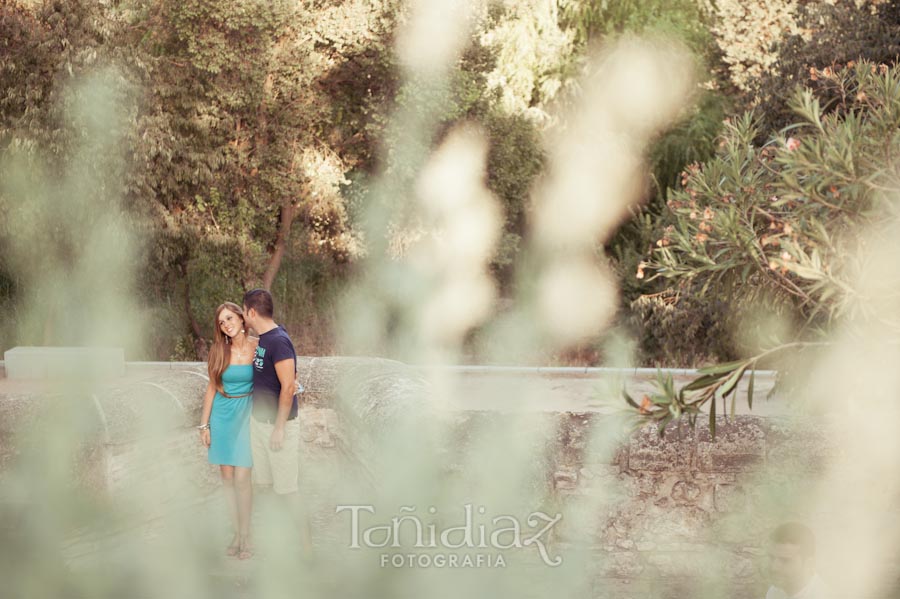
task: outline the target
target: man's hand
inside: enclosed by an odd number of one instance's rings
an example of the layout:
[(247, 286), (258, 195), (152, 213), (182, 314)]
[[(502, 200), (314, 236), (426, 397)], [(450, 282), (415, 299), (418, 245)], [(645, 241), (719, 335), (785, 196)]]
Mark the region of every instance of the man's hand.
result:
[(280, 451), (283, 446), (284, 432), (284, 428), (275, 427), (271, 436), (270, 441), (270, 449), (273, 451)]

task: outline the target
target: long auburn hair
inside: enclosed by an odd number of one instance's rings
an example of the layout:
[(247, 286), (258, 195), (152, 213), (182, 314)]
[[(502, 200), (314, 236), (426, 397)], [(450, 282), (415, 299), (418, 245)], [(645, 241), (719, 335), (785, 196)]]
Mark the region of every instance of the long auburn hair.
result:
[(214, 381), (217, 389), (221, 392), (223, 390), (222, 381), (222, 375), (230, 363), (232, 342), (230, 338), (222, 332), (219, 322), (219, 318), (222, 311), (227, 309), (240, 317), (243, 324), (244, 320), (243, 312), (241, 307), (231, 302), (224, 302), (215, 310), (214, 325), (214, 340), (208, 355), (208, 370), (210, 381)]

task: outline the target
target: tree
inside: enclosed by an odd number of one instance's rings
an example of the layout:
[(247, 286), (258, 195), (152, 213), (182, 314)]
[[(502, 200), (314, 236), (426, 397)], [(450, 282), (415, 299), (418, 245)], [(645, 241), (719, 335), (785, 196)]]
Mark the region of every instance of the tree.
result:
[[(14, 147), (34, 149), (51, 160), (63, 160), (72, 132), (60, 118), (66, 80), (110, 64), (142, 94), (131, 101), (136, 110), (128, 114), (128, 166), (123, 201), (145, 241), (143, 263), (139, 266), (142, 295), (157, 317), (172, 323), (176, 332), (184, 321), (201, 353), (210, 325), (194, 314), (208, 314), (223, 297), (233, 298), (252, 285), (272, 286), (290, 248), (316, 253), (338, 262), (350, 260), (358, 250), (340, 188), (347, 165), (331, 146), (340, 148), (347, 141), (329, 130), (331, 102), (322, 83), (351, 55), (390, 28), (392, 3), (339, 3), (327, 6), (307, 6), (289, 2), (239, 3), (217, 1), (89, 3), (76, 0), (58, 0), (26, 5), (5, 1), (0, 9), (10, 51), (0, 58), (0, 74), (6, 89), (0, 108), (0, 137), (4, 152)], [(298, 222), (302, 228), (303, 243), (288, 245)], [(159, 351), (175, 342), (170, 338), (153, 340)], [(183, 315), (160, 307), (180, 305)]]

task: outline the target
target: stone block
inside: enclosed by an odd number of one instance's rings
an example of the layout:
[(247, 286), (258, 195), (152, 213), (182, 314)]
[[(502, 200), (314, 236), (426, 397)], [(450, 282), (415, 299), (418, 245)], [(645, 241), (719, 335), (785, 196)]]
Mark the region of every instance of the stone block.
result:
[(579, 468), (577, 488), (581, 493), (591, 495), (598, 504), (609, 504), (623, 500), (628, 496), (628, 491), (623, 477), (618, 467), (604, 464), (596, 464), (591, 466)]
[(671, 499), (679, 504), (692, 503), (696, 502), (701, 497), (701, 491), (700, 487), (692, 482), (683, 480), (678, 480), (673, 486), (670, 495)]
[(696, 578), (703, 576), (709, 563), (708, 556), (701, 552), (670, 552), (656, 551), (647, 553), (646, 560), (647, 564), (653, 568), (654, 574), (666, 580), (670, 580), (687, 577)]
[(832, 459), (838, 455), (840, 435), (835, 431), (824, 428), (820, 423), (803, 421), (776, 421), (770, 425), (767, 445), (768, 453), (767, 457), (768, 463), (773, 468), (786, 470), (795, 473), (801, 472), (818, 473), (824, 470)]
[(637, 497), (646, 498), (658, 497), (662, 491), (665, 482), (668, 477), (667, 473), (659, 471), (639, 471), (631, 473), (627, 480), (633, 496)]
[(699, 507), (686, 505), (650, 509), (645, 517), (640, 520), (643, 533), (640, 540), (652, 540), (660, 544), (668, 542), (688, 542), (702, 538), (705, 527), (709, 519), (709, 514)]
[(766, 448), (766, 434), (760, 423), (758, 418), (738, 417), (733, 420), (720, 417), (717, 421), (717, 430), (716, 439), (712, 438), (709, 430), (705, 428), (699, 430), (697, 448), (697, 468), (704, 472), (741, 472), (753, 469), (764, 461)]
[(664, 437), (660, 437), (655, 425), (649, 425), (641, 428), (629, 441), (627, 464), (628, 469), (635, 470), (667, 471), (672, 470), (689, 470), (694, 452), (694, 432), (689, 428), (685, 427), (680, 430), (673, 428), (668, 431)]
[(715, 509), (720, 512), (742, 512), (746, 510), (749, 505), (749, 499), (745, 490), (742, 486), (731, 484), (716, 484), (714, 488), (714, 501)]
[(566, 469), (562, 470), (557, 470), (553, 476), (554, 485), (557, 490), (571, 490), (575, 488), (578, 480), (578, 474), (573, 470)]
[(339, 424), (337, 414), (333, 409), (304, 406), (300, 409), (298, 417), (300, 422), (301, 438), (304, 442), (323, 448), (330, 448), (334, 447)]

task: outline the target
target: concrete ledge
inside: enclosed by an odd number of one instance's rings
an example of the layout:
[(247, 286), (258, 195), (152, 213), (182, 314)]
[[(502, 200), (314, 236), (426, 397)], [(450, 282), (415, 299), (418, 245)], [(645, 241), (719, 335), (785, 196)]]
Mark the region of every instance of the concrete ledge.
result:
[(193, 362), (179, 361), (175, 362), (169, 361), (130, 361), (125, 364), (129, 372), (149, 372), (163, 370), (180, 370), (201, 368), (205, 371), (207, 366), (207, 362)]
[[(437, 369), (470, 374), (541, 374), (557, 376), (585, 376), (618, 375), (639, 376), (643, 377), (654, 376), (659, 372), (676, 376), (699, 376), (699, 369), (637, 367), (631, 368), (603, 367), (569, 367), (547, 366), (515, 366), (493, 365), (450, 365), (432, 366), (420, 364), (410, 364), (409, 368), (425, 370)], [(775, 378), (777, 371), (771, 370), (755, 370), (755, 377)]]
[(124, 350), (120, 348), (102, 347), (32, 347), (24, 346), (13, 348), (4, 352), (5, 377), (9, 379), (44, 379), (55, 380), (75, 377), (93, 379), (125, 376)]

